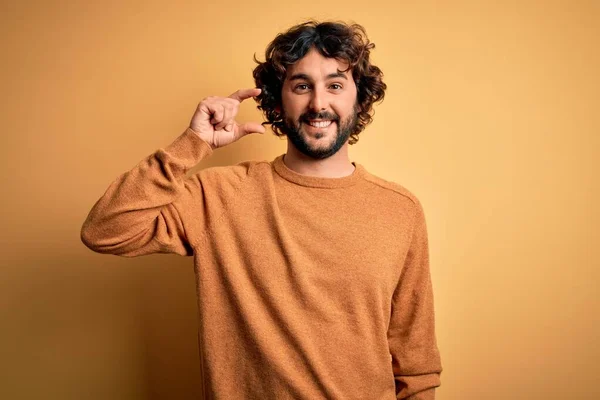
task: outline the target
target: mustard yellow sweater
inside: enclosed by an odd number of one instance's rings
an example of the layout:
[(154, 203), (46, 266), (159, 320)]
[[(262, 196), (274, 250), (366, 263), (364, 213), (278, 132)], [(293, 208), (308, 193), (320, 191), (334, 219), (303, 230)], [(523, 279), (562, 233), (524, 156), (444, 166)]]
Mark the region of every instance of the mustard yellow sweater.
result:
[(309, 400), (434, 399), (442, 368), (434, 330), (434, 303), (429, 269), (426, 225), (420, 202), (404, 188), (371, 175), (358, 163), (353, 174), (342, 178), (323, 178), (300, 175), (287, 168), (281, 155), (272, 162), (246, 162), (235, 166), (208, 168), (187, 178), (186, 171), (213, 152), (209, 145), (188, 129), (168, 147), (158, 150), (113, 182), (95, 205), (83, 225), (81, 235), (83, 242), (94, 251), (125, 256), (137, 256), (152, 253), (173, 253), (194, 256), (199, 312), (199, 338), (204, 399)]

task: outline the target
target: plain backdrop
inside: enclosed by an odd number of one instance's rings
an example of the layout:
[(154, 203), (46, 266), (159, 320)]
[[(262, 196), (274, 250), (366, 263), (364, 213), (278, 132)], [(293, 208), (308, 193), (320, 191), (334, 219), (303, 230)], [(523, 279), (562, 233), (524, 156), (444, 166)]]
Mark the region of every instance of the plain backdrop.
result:
[[(0, 287), (0, 399), (198, 399), (200, 393), (196, 301), (191, 259), (168, 254), (129, 259), (95, 254), (81, 244), (78, 232), (90, 208), (116, 177), (184, 131), (199, 100), (210, 95), (228, 95), (239, 88), (252, 87), (253, 55), (264, 60), (264, 49), (276, 34), (308, 18), (354, 21), (363, 24), (376, 47), (372, 61), (383, 69), (388, 89), (384, 103), (376, 107), (374, 122), (351, 149), (351, 158), (377, 176), (400, 183), (418, 196), (424, 206), (429, 230), (437, 335), (444, 369), (438, 400), (491, 399), (599, 399), (600, 313), (598, 289), (600, 247), (598, 229), (600, 122), (600, 1), (315, 1), (293, 2), (113, 1), (55, 1), (3, 1), (0, 7), (1, 74), (2, 212)], [(196, 168), (233, 164), (245, 160), (272, 159), (285, 151), (285, 142), (271, 134), (248, 137), (216, 153)], [(253, 102), (242, 105), (240, 121), (263, 120)]]

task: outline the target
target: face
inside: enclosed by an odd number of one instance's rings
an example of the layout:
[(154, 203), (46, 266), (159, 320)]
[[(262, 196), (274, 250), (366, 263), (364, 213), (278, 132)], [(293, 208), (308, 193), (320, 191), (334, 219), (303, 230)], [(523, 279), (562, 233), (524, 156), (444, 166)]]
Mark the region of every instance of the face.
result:
[(314, 47), (305, 56), (286, 71), (286, 77), (282, 89), (282, 107), (283, 125), (281, 130), (287, 135), (289, 141), (302, 153), (312, 158), (323, 159), (331, 156), (338, 152), (347, 141), (357, 124), (357, 89), (350, 71), (344, 71), (349, 67), (346, 63), (322, 56)]

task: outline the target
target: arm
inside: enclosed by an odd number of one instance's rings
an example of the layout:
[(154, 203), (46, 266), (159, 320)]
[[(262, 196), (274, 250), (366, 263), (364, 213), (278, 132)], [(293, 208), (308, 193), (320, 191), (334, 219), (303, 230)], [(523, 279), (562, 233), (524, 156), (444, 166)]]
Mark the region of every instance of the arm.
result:
[(422, 206), (418, 202), (410, 245), (405, 261), (398, 285), (393, 295), (391, 320), (388, 332), (388, 338), (396, 387), (397, 399), (422, 400), (435, 400), (435, 387), (440, 386), (440, 377), (442, 369), (440, 356), (435, 337), (434, 302), (429, 266), (427, 230)]
[(198, 176), (185, 180), (185, 173), (203, 158), (211, 154), (213, 149), (227, 145), (250, 133), (264, 133), (265, 129), (258, 123), (238, 124), (235, 120), (241, 101), (260, 95), (260, 89), (246, 89), (237, 91), (228, 97), (209, 97), (200, 102), (187, 130), (165, 149), (161, 149), (140, 162), (135, 168), (117, 178), (93, 207), (81, 229), (81, 238), (84, 244), (94, 251), (125, 256), (136, 256), (153, 253), (174, 253), (185, 255), (192, 255), (191, 240), (197, 240), (204, 234), (203, 217), (195, 214), (193, 218), (186, 218), (190, 203), (197, 210), (203, 210), (204, 188)]
[(118, 177), (109, 187), (90, 212), (82, 227), (81, 238), (84, 244), (96, 252), (126, 256), (135, 256), (153, 253), (175, 253), (190, 256), (192, 252), (186, 232), (182, 209), (190, 199), (196, 197), (196, 201), (203, 201), (197, 196), (202, 194), (201, 186), (198, 180), (185, 180), (185, 173), (202, 159), (212, 153), (212, 148), (189, 128), (165, 149), (161, 149), (143, 160), (134, 168)]

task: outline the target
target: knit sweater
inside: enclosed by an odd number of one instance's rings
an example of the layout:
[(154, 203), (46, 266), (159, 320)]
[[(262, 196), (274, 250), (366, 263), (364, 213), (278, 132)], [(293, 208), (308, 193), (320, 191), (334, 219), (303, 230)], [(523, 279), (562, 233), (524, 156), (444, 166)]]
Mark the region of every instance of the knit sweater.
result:
[(114, 181), (92, 209), (82, 227), (81, 240), (93, 251), (124, 256), (137, 256), (153, 253), (175, 253), (194, 257), (199, 316), (199, 341), (204, 399), (248, 399), (433, 400), (442, 369), (435, 336), (433, 294), (429, 268), (426, 225), (422, 208), (416, 197), (400, 185), (373, 176), (359, 163), (351, 175), (340, 178), (324, 178), (299, 174), (286, 167), (283, 154), (271, 162), (245, 162), (234, 166), (206, 168), (188, 177), (186, 172), (214, 150), (188, 128), (172, 144), (153, 153)]

